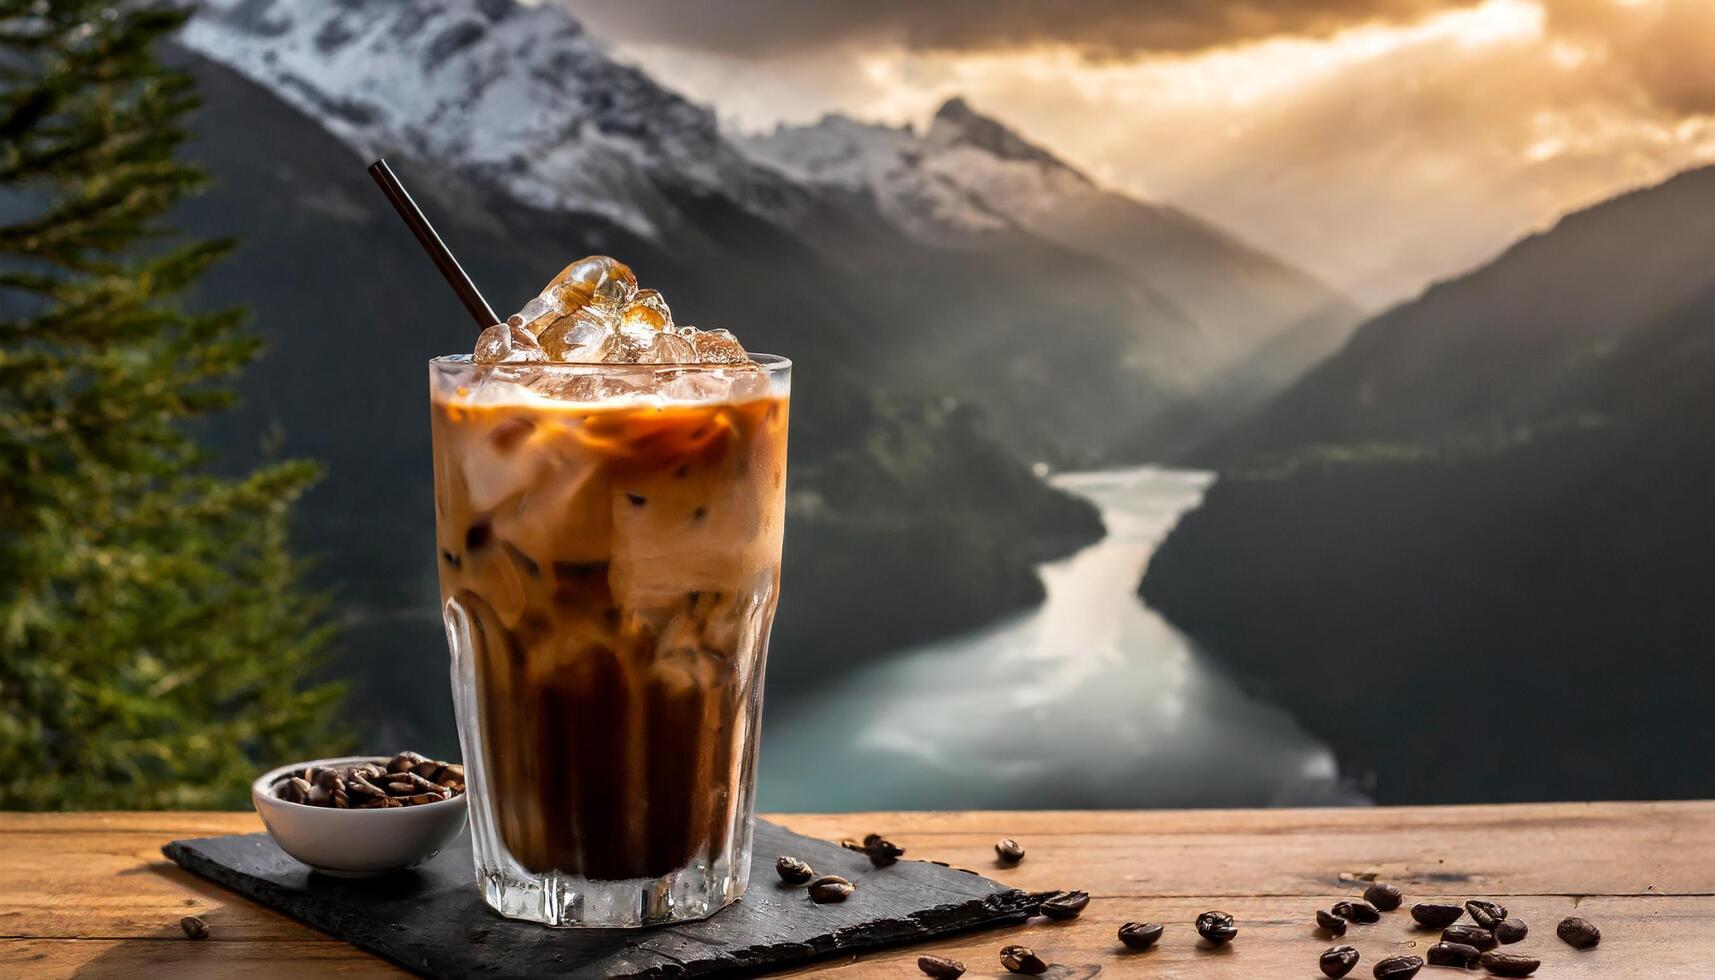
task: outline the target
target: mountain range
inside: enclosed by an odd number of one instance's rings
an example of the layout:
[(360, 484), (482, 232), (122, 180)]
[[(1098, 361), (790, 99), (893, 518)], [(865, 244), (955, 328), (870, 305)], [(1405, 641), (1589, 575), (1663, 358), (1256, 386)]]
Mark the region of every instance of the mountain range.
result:
[(1142, 585), (1142, 595), (1213, 654), (1235, 665), (1335, 746), (1344, 770), (1376, 773), (1375, 796), (1385, 802), (1707, 796), (1715, 787), (1706, 765), (1715, 737), (1703, 718), (1715, 678), (1708, 647), (1715, 630), (1715, 447), (1708, 421), (1715, 416), (1715, 168), (1702, 168), (1567, 216), (1551, 229), (1521, 241), (1491, 263), (1363, 324), (1343, 349), (1195, 454), (1222, 467), (1222, 478), (1158, 551)]
[[(1103, 187), (1084, 173), (955, 97), (940, 107), (923, 133), (832, 114), (810, 126), (784, 126), (740, 144), (755, 156), (812, 185), (868, 195), (887, 219), (913, 238), (939, 246), (993, 254), (1014, 248), (1021, 233), (1070, 249), (1094, 265), (1120, 269), (1136, 289), (1131, 303), (1105, 313), (1144, 341), (1135, 368), (1163, 390), (1182, 397), (1165, 412), (1151, 405), (1137, 417), (1143, 455), (1156, 456), (1265, 399), (1337, 347), (1363, 315), (1355, 305), (1309, 275), (1170, 205), (1140, 200)], [(1164, 423), (1184, 424), (1196, 408), (1191, 431), (1174, 431)]]
[[(668, 296), (681, 320), (731, 328), (750, 346), (796, 359), (786, 570), (769, 680), (775, 688), (814, 683), (871, 656), (972, 627), (1041, 599), (1035, 565), (1093, 541), (1102, 531), (1092, 507), (1046, 486), (1031, 464), (1098, 463), (1152, 451), (1139, 440), (1149, 421), (1193, 402), (1215, 379), (1341, 299), (1291, 269), (1170, 208), (1130, 201), (1137, 220), (1080, 238), (1039, 215), (997, 189), (1027, 179), (1034, 151), (1043, 201), (1126, 203), (961, 103), (942, 109), (935, 138), (998, 222), (970, 234), (913, 224), (883, 188), (806, 173), (761, 142), (724, 133), (713, 114), (616, 60), (559, 7), (498, 0), (209, 0), (183, 32), (174, 60), (195, 74), (204, 98), (188, 154), (215, 175), (212, 187), (175, 216), (190, 234), (237, 237), (242, 247), (201, 285), (196, 303), (246, 305), (270, 348), (242, 383), (242, 408), (210, 424), (208, 440), (236, 464), (267, 453), (312, 456), (327, 463), (327, 480), (305, 500), (300, 538), (349, 625), (337, 672), (353, 676), (376, 740), (451, 749), (432, 561), (424, 360), (471, 347), (475, 331), (362, 170), (370, 158), (385, 153), (498, 310), (518, 306), (573, 256), (614, 253)], [(1098, 235), (1219, 254), (1234, 291), (1273, 319), (1243, 324), (1135, 256), (1103, 253)], [(1247, 399), (1270, 389), (1243, 383)]]
[[(1294, 329), (1312, 338), (1277, 368), (1222, 392), (1239, 402), (1265, 393), (1335, 344), (1356, 313), (1329, 289), (1184, 214), (1101, 190), (1082, 175), (958, 101), (945, 106), (924, 141), (919, 181), (878, 170), (870, 181), (828, 169), (844, 152), (822, 152), (827, 124), (756, 141), (723, 134), (714, 114), (611, 58), (600, 43), (553, 3), (525, 7), (507, 0), (215, 1), (183, 33), (187, 48), (242, 75), (312, 119), (360, 158), (387, 153), (435, 165), (523, 205), (552, 214), (598, 218), (679, 258), (726, 271), (727, 289), (796, 294), (792, 308), (837, 306), (841, 297), (813, 295), (744, 251), (718, 255), (707, 248), (716, 209), (792, 242), (808, 258), (863, 281), (861, 303), (837, 311), (843, 325), (813, 335), (788, 312), (778, 324), (731, 323), (751, 343), (814, 344), (814, 354), (851, 360), (886, 357), (872, 390), (955, 397), (978, 405), (1021, 458), (1077, 463), (1148, 450), (1137, 433), (1160, 413), (1200, 394), (1214, 375)], [(918, 183), (927, 192), (966, 201), (916, 219)], [(562, 256), (548, 256), (537, 276), (552, 274)]]

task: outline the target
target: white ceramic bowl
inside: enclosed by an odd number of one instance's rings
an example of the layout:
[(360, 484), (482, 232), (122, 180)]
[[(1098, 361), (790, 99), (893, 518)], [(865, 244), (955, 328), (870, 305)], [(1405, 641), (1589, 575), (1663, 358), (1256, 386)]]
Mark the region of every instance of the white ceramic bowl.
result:
[(438, 802), (393, 808), (341, 809), (288, 802), (274, 795), (273, 786), (280, 779), (311, 766), (332, 768), (370, 762), (386, 765), (390, 756), (354, 756), (299, 762), (263, 773), (252, 785), (253, 803), (271, 835), (285, 852), (320, 872), (343, 877), (367, 877), (413, 867), (431, 858), (456, 838), (468, 819), (465, 793)]

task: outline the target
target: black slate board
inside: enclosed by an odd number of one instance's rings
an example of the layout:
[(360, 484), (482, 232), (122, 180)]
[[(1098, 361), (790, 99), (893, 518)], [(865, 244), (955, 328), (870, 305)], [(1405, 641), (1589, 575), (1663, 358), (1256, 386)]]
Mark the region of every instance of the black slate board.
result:
[[(284, 854), (265, 833), (176, 841), (163, 846), (165, 855), (190, 871), (406, 967), (435, 976), (551, 974), (574, 977), (679, 977), (725, 975), (786, 966), (834, 953), (896, 945), (956, 931), (1023, 922), (1036, 908), (1030, 895), (976, 874), (911, 859), (877, 870), (861, 854), (757, 820), (750, 889), (740, 901), (707, 920), (642, 930), (553, 929), (506, 919), (487, 909), (476, 888), (468, 834), (421, 868), (378, 878), (351, 880), (319, 875)], [(857, 892), (843, 904), (814, 905), (803, 888), (781, 886), (772, 866), (776, 855), (800, 856), (821, 873), (837, 873), (856, 883)]]

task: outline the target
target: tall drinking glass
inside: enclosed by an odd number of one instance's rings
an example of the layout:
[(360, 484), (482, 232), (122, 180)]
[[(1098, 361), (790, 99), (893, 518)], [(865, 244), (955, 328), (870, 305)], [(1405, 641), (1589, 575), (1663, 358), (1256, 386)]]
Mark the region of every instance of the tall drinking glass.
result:
[(558, 926), (632, 927), (708, 916), (741, 895), (747, 885), (764, 662), (780, 579), (790, 361), (758, 354), (757, 365), (476, 364), (467, 356), (437, 358), (430, 363), (436, 519), (442, 606), (451, 654), (452, 685), (466, 770), (476, 873), (486, 902), (503, 915)]

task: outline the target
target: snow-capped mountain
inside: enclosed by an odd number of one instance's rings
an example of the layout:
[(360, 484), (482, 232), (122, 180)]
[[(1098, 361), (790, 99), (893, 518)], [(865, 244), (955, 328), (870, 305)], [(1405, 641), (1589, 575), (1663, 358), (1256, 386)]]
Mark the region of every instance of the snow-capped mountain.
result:
[(521, 202), (546, 209), (596, 213), (641, 234), (659, 231), (648, 185), (663, 175), (691, 187), (731, 189), (756, 179), (756, 171), (719, 133), (713, 113), (656, 84), (640, 71), (612, 60), (575, 20), (553, 5), (522, 6), (510, 0), (345, 0), (338, 2), (247, 0), (206, 0), (180, 38), (193, 51), (235, 69), (307, 113), (365, 159), (387, 152), (440, 161), (501, 186)]
[(989, 119), (971, 111), (962, 99), (953, 99), (941, 108), (925, 135), (908, 126), (895, 127), (859, 121), (840, 114), (830, 114), (814, 125), (778, 128), (769, 135), (744, 138), (742, 145), (754, 155), (802, 181), (873, 194), (880, 209), (890, 220), (920, 239), (940, 243), (968, 243), (973, 236), (1024, 228), (1028, 217), (1066, 198), (1090, 193), (1095, 189), (1087, 177)]
[(1287, 264), (1182, 211), (1103, 188), (1085, 174), (956, 97), (942, 105), (924, 132), (858, 121), (836, 113), (808, 126), (787, 126), (742, 141), (746, 151), (804, 182), (871, 194), (888, 219), (914, 237), (931, 243), (978, 248), (1010, 231), (1025, 231), (1119, 266), (1184, 309), (1197, 324), (1203, 348), (1195, 361), (1207, 381), (1227, 369), (1251, 371), (1247, 355), (1264, 348), (1292, 353), (1274, 366), (1272, 383), (1284, 382), (1337, 346), (1361, 313), (1333, 290)]

